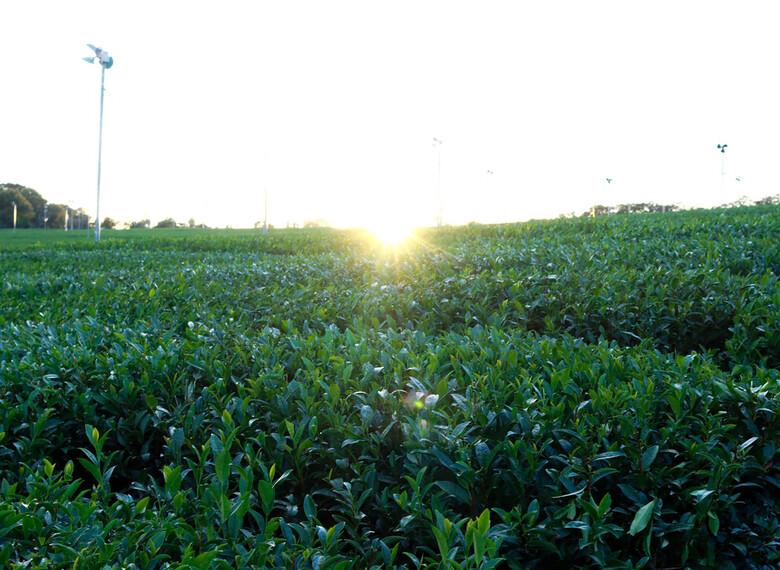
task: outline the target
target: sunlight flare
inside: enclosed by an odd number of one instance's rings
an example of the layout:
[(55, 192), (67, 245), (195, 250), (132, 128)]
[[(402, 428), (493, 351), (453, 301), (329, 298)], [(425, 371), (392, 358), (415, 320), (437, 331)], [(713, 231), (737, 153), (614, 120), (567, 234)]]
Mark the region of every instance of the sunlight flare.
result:
[(396, 246), (400, 245), (409, 239), (412, 235), (412, 227), (406, 224), (388, 220), (388, 221), (372, 225), (369, 230), (375, 238), (383, 244), (389, 246)]

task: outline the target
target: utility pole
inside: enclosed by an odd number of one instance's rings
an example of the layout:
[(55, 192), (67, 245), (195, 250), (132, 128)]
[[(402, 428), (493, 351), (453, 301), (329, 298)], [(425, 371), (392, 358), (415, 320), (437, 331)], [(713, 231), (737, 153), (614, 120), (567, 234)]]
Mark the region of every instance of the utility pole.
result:
[(439, 213), (437, 221), (437, 227), (441, 230), (443, 223), (443, 197), (441, 193), (441, 149), (442, 141), (434, 137), (433, 140), (433, 146), (437, 148), (437, 197), (439, 209)]
[(724, 182), (725, 184), (725, 151), (728, 144), (718, 144), (717, 147), (720, 151), (722, 155), (721, 189), (721, 198), (725, 197)]
[(104, 90), (104, 84), (105, 70), (113, 66), (113, 58), (109, 56), (107, 51), (105, 51), (101, 48), (97, 48), (90, 44), (86, 45), (95, 52), (95, 57), (84, 57), (83, 60), (93, 64), (96, 58), (101, 66), (101, 81), (100, 104), (99, 139), (98, 167), (97, 184), (97, 200), (95, 224), (95, 242), (99, 242), (100, 236), (100, 217), (99, 213), (100, 201), (101, 159), (102, 159), (102, 130), (103, 122)]
[[(494, 172), (490, 169), (486, 169), (486, 175), (485, 194), (486, 202), (493, 205), (493, 197), (491, 191), (492, 187), (491, 180), (493, 177)], [(490, 221), (482, 219), (483, 222)]]
[(268, 157), (266, 153), (265, 158), (264, 186), (264, 216), (263, 233), (266, 234), (268, 233), (268, 220), (267, 216), (268, 210), (268, 188), (267, 184), (268, 172)]

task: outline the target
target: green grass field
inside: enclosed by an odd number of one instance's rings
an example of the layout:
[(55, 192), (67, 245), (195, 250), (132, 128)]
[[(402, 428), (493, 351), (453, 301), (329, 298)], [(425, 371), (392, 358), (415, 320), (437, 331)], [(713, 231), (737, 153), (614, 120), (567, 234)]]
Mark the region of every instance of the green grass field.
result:
[[(61, 244), (85, 244), (94, 242), (94, 233), (83, 230), (68, 231), (60, 230), (20, 229), (15, 231), (10, 229), (0, 229), (0, 247), (12, 247), (37, 245), (50, 246)], [(184, 229), (157, 228), (153, 229), (101, 230), (101, 241), (109, 242), (155, 238), (185, 238), (226, 235), (237, 236), (247, 236), (260, 234), (262, 230), (250, 229), (233, 229), (229, 230), (190, 228)]]
[(11, 568), (775, 568), (780, 562), (780, 492), (778, 396), (780, 389), (780, 207), (542, 221), (505, 225), (420, 230), (414, 240), (397, 249), (377, 243), (365, 232), (341, 230), (107, 230), (97, 245), (80, 232), (3, 230), (0, 240), (0, 566)]

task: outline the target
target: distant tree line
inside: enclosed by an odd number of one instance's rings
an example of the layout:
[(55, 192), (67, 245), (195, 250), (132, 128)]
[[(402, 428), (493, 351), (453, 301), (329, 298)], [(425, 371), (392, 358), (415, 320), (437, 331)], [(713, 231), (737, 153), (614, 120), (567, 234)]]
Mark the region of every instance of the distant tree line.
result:
[[(607, 206), (599, 204), (594, 205), (580, 215), (580, 217), (595, 217), (619, 214), (657, 213), (678, 211), (682, 209), (678, 204), (669, 205), (657, 204), (650, 202), (645, 203), (639, 203), (619, 204), (615, 206)], [(754, 205), (780, 205), (780, 193), (772, 196), (768, 196), (758, 200), (752, 200), (745, 196), (733, 202), (722, 204), (719, 208), (730, 208)], [(561, 215), (560, 217), (575, 217), (577, 214), (573, 213)]]
[[(90, 223), (89, 216), (84, 208), (71, 208), (66, 205), (51, 203), (35, 190), (18, 184), (8, 183), (0, 183), (0, 228), (14, 228), (14, 203), (16, 207), (16, 228), (25, 229), (64, 229), (67, 221), (68, 227), (75, 230), (88, 228)], [(197, 224), (192, 217), (187, 224), (176, 222), (173, 218), (169, 217), (152, 226), (149, 218), (124, 224), (124, 228), (187, 228), (208, 228), (205, 224)], [(114, 229), (118, 226), (118, 222), (110, 217), (101, 218), (101, 229)]]
[(780, 205), (780, 193), (775, 195), (766, 197), (756, 201), (754, 205)]
[(681, 208), (677, 205), (670, 205), (656, 204), (652, 202), (646, 203), (637, 203), (619, 204), (615, 206), (607, 206), (599, 204), (591, 206), (591, 208), (581, 214), (581, 217), (593, 217), (617, 214), (655, 213), (678, 211)]
[(203, 223), (197, 224), (194, 218), (190, 218), (187, 223), (178, 222), (177, 223), (173, 217), (168, 217), (158, 222), (155, 226), (151, 226), (151, 223), (149, 219), (145, 219), (138, 222), (134, 222), (130, 224), (130, 228), (158, 228), (162, 229), (167, 228), (178, 228), (182, 229), (187, 228), (209, 228), (206, 224)]
[(142, 219), (137, 221), (127, 222), (123, 224), (126, 229), (158, 229), (172, 228), (176, 229), (191, 228), (209, 228), (205, 223), (196, 223), (195, 218), (190, 218), (187, 223), (178, 222), (172, 217), (168, 217), (154, 224), (153, 226), (149, 218)]
[[(8, 183), (0, 183), (0, 228), (14, 228), (13, 212), (16, 203), (16, 228), (39, 228), (64, 229), (66, 221), (75, 229), (82, 228), (86, 229), (89, 218), (86, 212), (83, 208), (70, 209), (67, 205), (50, 203), (35, 190), (18, 184)], [(108, 223), (113, 221), (109, 218), (105, 218)], [(109, 225), (101, 224), (105, 227)]]
[(720, 207), (725, 208), (741, 207), (753, 205), (780, 205), (780, 193), (772, 196), (768, 196), (758, 200), (754, 201), (745, 196), (743, 196), (736, 201), (724, 204)]

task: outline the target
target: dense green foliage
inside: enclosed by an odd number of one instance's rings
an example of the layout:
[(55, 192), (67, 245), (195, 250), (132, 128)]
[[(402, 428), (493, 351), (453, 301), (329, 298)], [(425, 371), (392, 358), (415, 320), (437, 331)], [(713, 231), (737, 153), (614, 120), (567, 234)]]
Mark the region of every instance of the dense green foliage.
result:
[(776, 206), (715, 212), (690, 212), (469, 227), (420, 234), (419, 242), (403, 250), (383, 249), (363, 233), (329, 230), (253, 232), (117, 232), (99, 244), (72, 241), (0, 248), (0, 565), (27, 568), (241, 568), (260, 567), (363, 568), (774, 567), (780, 559), (780, 493), (778, 395), (780, 391), (780, 211)]
[[(0, 183), (0, 228), (14, 228), (14, 203), (16, 207), (16, 228), (56, 228), (61, 229), (65, 228), (66, 211), (71, 210), (65, 205), (50, 203), (35, 190), (18, 184), (6, 183)], [(79, 209), (74, 215), (84, 215), (83, 210)]]

